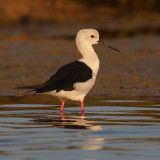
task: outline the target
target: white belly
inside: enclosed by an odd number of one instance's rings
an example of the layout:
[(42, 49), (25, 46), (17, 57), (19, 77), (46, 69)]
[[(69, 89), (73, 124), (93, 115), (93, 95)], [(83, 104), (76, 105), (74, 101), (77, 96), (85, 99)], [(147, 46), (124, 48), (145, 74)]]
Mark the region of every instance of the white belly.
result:
[(54, 91), (56, 90), (46, 93), (47, 94), (58, 97), (61, 99), (69, 99), (75, 101), (79, 101), (83, 100), (86, 95), (90, 90), (93, 86), (95, 82), (96, 77), (94, 75), (91, 80), (90, 78), (88, 81), (81, 83), (79, 82), (74, 84), (74, 90), (70, 91), (66, 91), (62, 90), (59, 92)]

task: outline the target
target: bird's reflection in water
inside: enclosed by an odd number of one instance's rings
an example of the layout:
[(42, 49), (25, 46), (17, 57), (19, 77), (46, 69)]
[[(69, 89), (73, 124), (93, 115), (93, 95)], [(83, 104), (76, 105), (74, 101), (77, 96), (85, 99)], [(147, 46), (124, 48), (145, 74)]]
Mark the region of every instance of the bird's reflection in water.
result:
[[(60, 111), (61, 117), (62, 115), (61, 119), (65, 119), (65, 115), (63, 111)], [(82, 111), (81, 114), (81, 120), (84, 120), (85, 116), (84, 115), (84, 111)]]
[(35, 122), (39, 124), (48, 125), (52, 125), (56, 127), (64, 128), (75, 129), (84, 129), (98, 131), (98, 130), (102, 130), (102, 127), (98, 125), (95, 124), (94, 121), (90, 121), (86, 120), (84, 116), (79, 116), (72, 118), (64, 118), (66, 117), (64, 113), (62, 114), (61, 112), (61, 115), (62, 117), (55, 119), (47, 118), (43, 118), (32, 120)]
[[(100, 138), (94, 137), (96, 138), (88, 138), (83, 140), (83, 141), (77, 143), (81, 143), (79, 144), (75, 145), (77, 144), (75, 143), (74, 147), (71, 147), (75, 149), (88, 150), (101, 150), (105, 147), (103, 146), (105, 142), (105, 139), (104, 138)], [(68, 148), (70, 148), (69, 146)]]
[[(52, 127), (67, 129), (76, 130), (85, 130), (85, 132), (76, 132), (75, 138), (67, 143), (66, 149), (73, 150), (71, 149), (89, 150), (103, 150), (103, 144), (105, 143), (105, 139), (101, 136), (100, 137), (96, 134), (95, 136), (88, 134), (88, 136), (86, 136), (86, 131), (92, 132), (99, 131), (103, 130), (101, 126), (96, 124), (94, 121), (86, 120), (84, 116), (77, 116), (70, 118), (64, 118), (65, 116), (63, 113), (62, 117), (56, 118), (58, 119), (46, 118), (42, 119), (44, 118), (33, 120), (39, 125), (49, 125)], [(81, 139), (81, 141), (78, 140)]]

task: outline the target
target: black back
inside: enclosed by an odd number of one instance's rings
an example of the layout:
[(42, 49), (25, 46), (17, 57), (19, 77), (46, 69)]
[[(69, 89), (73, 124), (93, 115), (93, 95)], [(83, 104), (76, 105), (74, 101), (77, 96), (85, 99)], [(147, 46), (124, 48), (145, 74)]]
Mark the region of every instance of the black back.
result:
[(48, 81), (41, 85), (40, 85), (35, 88), (36, 92), (41, 93), (50, 91), (55, 90), (58, 92), (62, 90), (66, 91), (70, 91), (74, 89), (73, 85), (77, 82), (84, 82), (92, 78), (92, 72), (91, 68), (90, 68), (84, 63), (79, 61), (75, 61), (68, 64), (67, 64), (59, 69)]

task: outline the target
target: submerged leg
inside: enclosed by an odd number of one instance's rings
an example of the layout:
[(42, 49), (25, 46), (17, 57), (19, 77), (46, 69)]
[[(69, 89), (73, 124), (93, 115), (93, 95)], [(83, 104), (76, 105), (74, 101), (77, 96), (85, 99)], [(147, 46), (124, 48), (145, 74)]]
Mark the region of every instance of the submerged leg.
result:
[(81, 116), (84, 116), (84, 103), (82, 99), (81, 104)]

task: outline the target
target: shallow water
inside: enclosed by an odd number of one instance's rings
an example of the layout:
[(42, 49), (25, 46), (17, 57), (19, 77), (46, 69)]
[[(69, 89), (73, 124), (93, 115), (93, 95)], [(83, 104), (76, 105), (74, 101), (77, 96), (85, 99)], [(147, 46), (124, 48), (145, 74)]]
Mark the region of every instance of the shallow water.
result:
[(34, 99), (31, 105), (31, 101), (20, 100), (16, 97), (11, 97), (8, 102), (5, 97), (1, 97), (0, 114), (0, 159), (3, 160), (60, 160), (105, 160), (107, 159), (112, 160), (118, 159), (119, 160), (133, 160), (137, 159), (146, 160), (159, 160), (160, 158), (160, 98), (153, 97), (149, 98), (121, 99), (100, 99), (92, 98), (88, 99), (85, 108), (85, 116), (84, 118), (80, 116), (80, 107), (77, 105), (67, 105), (64, 109), (65, 118), (63, 119), (59, 112), (60, 107), (58, 101), (56, 101), (52, 104), (42, 102), (36, 103), (39, 101)]

